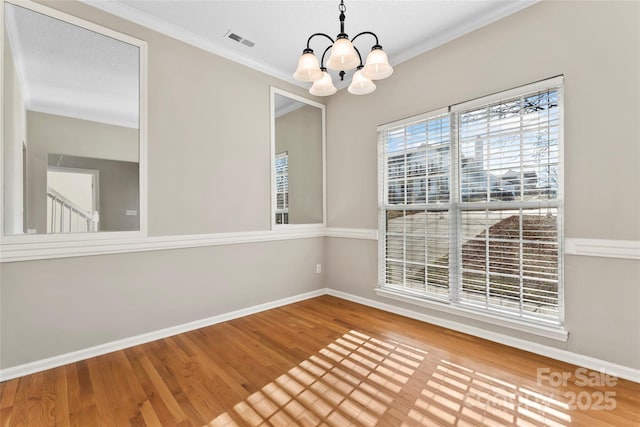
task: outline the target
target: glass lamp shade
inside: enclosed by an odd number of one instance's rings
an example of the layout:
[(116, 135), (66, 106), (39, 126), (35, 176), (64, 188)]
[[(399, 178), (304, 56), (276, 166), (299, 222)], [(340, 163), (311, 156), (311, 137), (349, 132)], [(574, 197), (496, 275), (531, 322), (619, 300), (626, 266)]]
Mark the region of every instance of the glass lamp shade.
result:
[(375, 48), (370, 51), (367, 57), (365, 65), (361, 73), (366, 77), (372, 80), (376, 80), (383, 79), (390, 76), (393, 72), (393, 69), (389, 63), (386, 53), (380, 48)]
[(359, 57), (350, 41), (346, 38), (338, 38), (332, 46), (330, 58), (327, 63), (327, 68), (337, 71), (347, 71), (356, 68), (360, 63)]
[(323, 77), (322, 72), (320, 69), (319, 62), (316, 56), (311, 52), (305, 52), (299, 59), (297, 68), (293, 75), (296, 80), (307, 82), (313, 82)]
[(365, 95), (371, 93), (376, 90), (376, 85), (369, 79), (362, 74), (362, 70), (358, 70), (353, 76), (352, 81), (348, 88), (348, 92), (355, 95)]
[(334, 94), (337, 90), (332, 81), (331, 77), (327, 71), (322, 71), (323, 77), (320, 79), (315, 81), (312, 86), (309, 90), (310, 94), (317, 96), (328, 96)]

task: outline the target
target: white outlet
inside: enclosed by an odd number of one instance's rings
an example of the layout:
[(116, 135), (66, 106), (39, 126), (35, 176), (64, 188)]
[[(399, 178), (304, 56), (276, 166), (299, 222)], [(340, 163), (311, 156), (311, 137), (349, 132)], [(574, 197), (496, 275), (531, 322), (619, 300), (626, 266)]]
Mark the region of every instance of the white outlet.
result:
[(321, 264), (317, 264), (316, 267), (316, 273), (319, 274), (321, 273), (322, 269), (322, 268)]

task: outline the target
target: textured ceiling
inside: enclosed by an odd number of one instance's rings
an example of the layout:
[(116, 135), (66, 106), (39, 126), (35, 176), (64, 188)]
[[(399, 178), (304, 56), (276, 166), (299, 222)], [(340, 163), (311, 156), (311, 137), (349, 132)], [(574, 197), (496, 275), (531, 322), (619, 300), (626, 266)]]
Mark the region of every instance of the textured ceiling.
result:
[[(309, 36), (316, 32), (323, 32), (335, 38), (339, 31), (338, 2), (333, 0), (262, 1), (120, 0), (82, 0), (88, 4), (274, 76), (305, 87), (310, 85), (293, 80), (292, 73)], [(32, 109), (88, 118), (128, 126), (137, 126), (137, 48), (56, 20), (21, 12), (18, 8), (7, 5), (5, 12), (10, 43), (14, 50), (28, 102)], [(536, 0), (399, 0), (351, 1), (347, 0), (345, 30), (351, 37), (362, 31), (374, 31), (394, 65), (531, 5)], [(365, 56), (375, 42), (372, 36), (361, 36), (355, 44)], [(315, 38), (310, 46), (320, 55), (327, 45), (324, 38)], [(251, 47), (228, 38), (230, 31), (254, 43)]]
[(138, 127), (138, 48), (111, 38), (33, 11), (6, 3), (5, 8), (6, 30), (24, 93), (25, 103), (29, 110), (45, 112), (133, 127)]

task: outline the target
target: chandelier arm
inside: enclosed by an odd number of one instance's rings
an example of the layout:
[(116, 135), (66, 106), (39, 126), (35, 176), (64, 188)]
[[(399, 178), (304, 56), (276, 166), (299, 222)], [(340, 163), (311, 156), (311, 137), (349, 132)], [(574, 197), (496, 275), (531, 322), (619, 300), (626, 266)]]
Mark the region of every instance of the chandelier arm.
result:
[[(378, 38), (376, 34), (370, 31), (366, 31), (359, 33), (350, 40), (348, 36), (345, 32), (345, 18), (346, 7), (344, 4), (344, 0), (340, 0), (339, 9), (340, 32), (336, 37), (335, 42), (332, 37), (325, 33), (315, 33), (310, 36), (307, 41), (306, 49), (304, 49), (297, 68), (293, 78), (303, 81), (314, 81), (313, 85), (309, 91), (314, 95), (320, 95), (324, 96), (335, 93), (335, 86), (332, 93), (328, 88), (316, 88), (316, 84), (325, 78), (323, 77), (319, 80), (309, 80), (311, 73), (316, 73), (318, 65), (317, 58), (310, 47), (311, 42), (314, 37), (319, 36), (324, 37), (332, 43), (325, 48), (321, 56), (320, 64), (320, 71), (327, 75), (327, 70), (324, 66), (324, 60), (327, 53), (330, 50), (340, 41), (341, 45), (339, 48), (340, 53), (335, 56), (340, 58), (341, 64), (337, 64), (332, 63), (332, 70), (337, 70), (340, 80), (344, 80), (346, 73), (344, 69), (339, 69), (343, 66), (353, 67), (353, 50), (358, 56), (359, 64), (356, 68), (354, 76), (360, 78), (359, 86), (352, 91), (353, 81), (348, 90), (352, 94), (361, 95), (367, 94), (375, 90), (375, 86), (371, 80), (363, 77), (361, 71), (364, 67), (361, 54), (358, 48), (352, 43), (359, 37), (365, 35), (373, 36), (375, 43), (370, 50), (374, 51), (380, 49), (381, 53), (376, 55), (386, 57), (386, 55), (379, 44)], [(388, 65), (387, 75), (377, 78), (383, 78), (389, 75), (392, 70)], [(333, 60), (333, 51), (329, 61)], [(304, 64), (304, 60), (312, 64)]]
[(324, 33), (314, 33), (308, 38), (307, 45), (307, 49), (309, 49), (311, 40), (316, 36), (323, 36), (327, 38), (331, 41), (332, 45), (334, 42), (334, 40), (328, 35)]
[(375, 45), (378, 46), (379, 46), (379, 41), (377, 35), (374, 33), (369, 31), (366, 31), (359, 33), (351, 39), (352, 43), (356, 40), (355, 39), (362, 35), (366, 35), (367, 34), (372, 35), (375, 39)]
[(354, 49), (358, 55), (360, 63), (359, 62), (359, 66), (363, 66), (362, 57), (359, 51), (356, 46), (353, 46)]
[(324, 65), (324, 59), (327, 52), (331, 49), (332, 45), (329, 45), (324, 51), (321, 58), (320, 65), (321, 70), (323, 70), (325, 68)]

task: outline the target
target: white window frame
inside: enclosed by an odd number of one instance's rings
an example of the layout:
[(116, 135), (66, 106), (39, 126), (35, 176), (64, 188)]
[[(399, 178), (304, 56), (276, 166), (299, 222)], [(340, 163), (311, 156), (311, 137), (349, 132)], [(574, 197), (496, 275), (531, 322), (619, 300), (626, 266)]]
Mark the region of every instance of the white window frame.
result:
[[(563, 256), (563, 199), (563, 76), (552, 78), (405, 119), (379, 126), (378, 131), (378, 204), (380, 237), (378, 247), (378, 286), (375, 291), (378, 295), (448, 313), (562, 341), (568, 340), (568, 332), (564, 327)], [(559, 161), (558, 193), (551, 203), (543, 200), (532, 202), (522, 201), (507, 206), (515, 208), (525, 205), (538, 208), (549, 207), (557, 208), (559, 261), (558, 270), (558, 305), (559, 317), (557, 321), (525, 317), (487, 308), (474, 307), (469, 304), (460, 302), (457, 293), (463, 286), (458, 275), (459, 268), (458, 250), (462, 245), (459, 219), (462, 212), (469, 210), (503, 207), (512, 202), (488, 202), (479, 207), (477, 203), (463, 202), (459, 193), (462, 182), (459, 169), (459, 137), (456, 126), (456, 114), (472, 108), (556, 87), (558, 91), (559, 134), (558, 139)], [(441, 298), (424, 292), (413, 292), (403, 286), (395, 286), (386, 284), (386, 213), (391, 204), (387, 204), (388, 179), (387, 174), (384, 131), (407, 125), (414, 122), (435, 118), (448, 113), (450, 122), (450, 172), (449, 189), (450, 199), (448, 203), (438, 203), (437, 208), (450, 213), (451, 217), (449, 232), (450, 253), (449, 262), (449, 295)], [(430, 204), (415, 207), (430, 209), (437, 206)]]
[[(289, 178), (288, 169), (288, 152), (284, 152), (278, 153), (275, 156), (275, 163), (282, 159), (286, 159), (287, 169), (286, 173), (281, 173), (277, 167), (274, 168), (274, 171), (276, 182), (274, 190), (276, 196), (276, 200), (275, 213), (276, 217), (281, 216), (283, 221), (279, 223), (276, 218), (276, 224), (288, 224), (288, 197), (289, 187), (288, 182)], [(283, 193), (278, 192), (277, 180), (280, 176), (285, 177), (284, 191)], [(277, 197), (282, 193), (283, 200), (283, 207), (278, 209)], [(284, 218), (285, 213), (287, 217), (286, 223)]]

